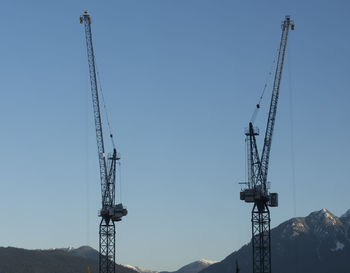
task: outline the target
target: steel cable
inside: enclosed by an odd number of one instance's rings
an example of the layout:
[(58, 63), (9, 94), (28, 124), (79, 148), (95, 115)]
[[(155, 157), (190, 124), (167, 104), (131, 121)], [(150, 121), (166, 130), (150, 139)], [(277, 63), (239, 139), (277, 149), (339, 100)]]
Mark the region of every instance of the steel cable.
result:
[(277, 48), (276, 52), (275, 52), (272, 64), (270, 70), (266, 79), (265, 82), (263, 89), (255, 108), (251, 118), (250, 121), (250, 122), (254, 123), (255, 120), (257, 115), (260, 108), (260, 105), (263, 98), (268, 85), (271, 79), (276, 62), (279, 50), (279, 48)]

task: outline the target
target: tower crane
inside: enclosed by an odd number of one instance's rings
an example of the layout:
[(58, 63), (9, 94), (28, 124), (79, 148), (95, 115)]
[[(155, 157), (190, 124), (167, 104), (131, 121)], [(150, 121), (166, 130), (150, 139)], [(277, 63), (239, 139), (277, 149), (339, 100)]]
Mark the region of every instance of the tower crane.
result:
[(101, 185), (102, 207), (99, 213), (101, 220), (99, 227), (99, 273), (115, 273), (115, 246), (116, 242), (115, 237), (116, 233), (115, 222), (121, 221), (123, 216), (127, 216), (127, 209), (121, 204), (115, 204), (115, 195), (116, 169), (116, 165), (120, 158), (114, 145), (113, 136), (114, 135), (110, 134), (113, 146), (113, 152), (106, 157), (104, 146), (103, 134), (100, 110), (98, 91), (96, 74), (94, 50), (93, 48), (91, 26), (91, 17), (86, 9), (80, 17), (80, 23), (84, 25), (85, 32), (90, 79), (92, 98), (97, 144), (99, 166)]
[[(273, 86), (269, 112), (261, 158), (260, 159), (257, 147), (256, 136), (259, 135), (259, 129), (253, 126), (252, 120), (245, 132), (248, 154), (247, 158), (248, 162), (248, 181), (243, 183), (245, 186), (240, 193), (240, 199), (248, 203), (253, 203), (253, 208), (251, 213), (252, 231), (253, 269), (253, 273), (271, 273), (271, 248), (270, 225), (270, 212), (269, 207), (278, 207), (278, 193), (269, 193), (269, 188), (267, 184), (268, 167), (275, 121), (281, 80), (289, 30), (294, 30), (294, 24), (290, 16), (286, 16), (282, 24), (282, 32)], [(259, 103), (256, 108), (260, 108)]]

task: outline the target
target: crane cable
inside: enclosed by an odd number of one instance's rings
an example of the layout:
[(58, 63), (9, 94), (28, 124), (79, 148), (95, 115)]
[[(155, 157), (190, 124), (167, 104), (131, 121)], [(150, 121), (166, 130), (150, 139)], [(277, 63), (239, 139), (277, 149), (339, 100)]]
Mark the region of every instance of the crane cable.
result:
[[(293, 208), (294, 219), (297, 217), (297, 213), (296, 190), (296, 180), (295, 159), (294, 126), (294, 111), (293, 94), (292, 79), (291, 58), (290, 57), (292, 52), (291, 51), (292, 47), (290, 43), (287, 57), (288, 82), (289, 94), (289, 108), (290, 130), (290, 142), (291, 164), (291, 169), (292, 175), (291, 173)], [(294, 251), (295, 258), (294, 269), (295, 273), (299, 273), (299, 246), (298, 241), (296, 241)]]
[(122, 170), (121, 166), (121, 162), (119, 161), (118, 160), (118, 165), (119, 169), (118, 169), (119, 171), (118, 172), (119, 176), (118, 174), (119, 188), (119, 193), (120, 203), (122, 203), (122, 179), (121, 168)]
[(250, 120), (251, 123), (254, 123), (257, 116), (258, 112), (260, 108), (260, 105), (266, 90), (269, 83), (271, 79), (273, 72), (277, 59), (279, 48), (277, 48), (276, 52), (275, 52), (272, 64), (270, 70), (266, 79), (265, 82), (262, 92), (254, 110), (254, 111)]
[[(114, 140), (114, 136), (112, 132), (112, 130), (109, 119), (107, 108), (104, 97), (101, 81), (100, 79), (98, 67), (96, 61), (96, 56), (95, 58), (95, 62), (97, 78), (102, 100), (104, 111), (106, 118), (109, 135), (114, 149), (116, 149), (115, 143)], [(121, 204), (122, 202), (122, 188), (121, 169), (121, 163), (122, 162), (118, 161), (119, 172), (118, 173), (118, 177), (117, 182), (119, 179), (119, 196)]]
[(85, 146), (85, 153), (86, 151), (85, 158), (85, 172), (86, 194), (86, 245), (90, 245), (90, 193), (90, 183), (91, 181), (89, 173), (89, 158), (90, 160), (89, 153), (89, 117), (88, 113), (90, 108), (89, 107), (89, 92), (85, 92), (86, 96), (85, 97)]
[(98, 68), (96, 62), (96, 57), (95, 60), (96, 71), (99, 87), (102, 99), (103, 106), (105, 115), (106, 117), (107, 125), (112, 144), (114, 149), (116, 148), (112, 132), (111, 125), (110, 125), (108, 113), (107, 108), (104, 97), (102, 86), (99, 74)]

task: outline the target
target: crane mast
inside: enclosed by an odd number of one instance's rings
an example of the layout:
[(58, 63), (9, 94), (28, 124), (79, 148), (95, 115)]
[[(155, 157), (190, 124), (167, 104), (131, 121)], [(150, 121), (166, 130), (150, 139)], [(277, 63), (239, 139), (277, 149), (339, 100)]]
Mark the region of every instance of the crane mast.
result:
[(115, 273), (115, 241), (116, 230), (114, 222), (121, 221), (123, 216), (127, 215), (127, 211), (122, 204), (115, 204), (115, 191), (116, 169), (116, 162), (120, 160), (115, 147), (114, 146), (113, 153), (109, 154), (106, 161), (106, 156), (104, 146), (103, 132), (101, 118), (97, 82), (94, 51), (92, 42), (91, 21), (91, 17), (88, 11), (84, 11), (83, 15), (80, 16), (80, 23), (84, 25), (86, 40), (87, 52), (89, 68), (91, 89), (96, 135), (101, 185), (102, 207), (99, 213), (101, 220), (99, 228), (99, 273)]
[(282, 24), (282, 32), (275, 74), (269, 112), (261, 158), (259, 156), (256, 140), (256, 136), (260, 134), (258, 128), (254, 127), (252, 122), (249, 123), (249, 127), (245, 131), (247, 147), (248, 173), (248, 182), (242, 183), (247, 186), (240, 193), (240, 199), (248, 203), (254, 203), (251, 215), (252, 229), (253, 273), (271, 273), (271, 257), (270, 214), (269, 207), (278, 207), (278, 194), (269, 192), (267, 181), (268, 167), (275, 121), (281, 80), (289, 30), (290, 28), (294, 31), (294, 24), (287, 15)]

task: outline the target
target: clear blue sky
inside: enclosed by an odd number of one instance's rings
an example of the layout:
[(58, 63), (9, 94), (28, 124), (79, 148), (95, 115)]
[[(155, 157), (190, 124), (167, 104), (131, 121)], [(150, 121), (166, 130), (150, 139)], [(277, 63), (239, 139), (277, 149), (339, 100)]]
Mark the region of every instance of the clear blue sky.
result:
[[(2, 126), (0, 147), (1, 183), (0, 200), (1, 230), (0, 245), (28, 248), (43, 248), (88, 245), (98, 248), (98, 211), (101, 202), (96, 148), (89, 83), (84, 32), (78, 19), (84, 8), (89, 10), (93, 18), (93, 33), (96, 55), (111, 121), (122, 158), (122, 198), (130, 213), (118, 226), (117, 245), (118, 263), (142, 266), (155, 270), (174, 270), (185, 264), (201, 258), (220, 260), (250, 240), (250, 206), (239, 200), (239, 182), (245, 179), (244, 131), (262, 89), (280, 39), (280, 22), (289, 13), (297, 26), (290, 36), (272, 150), (269, 177), (273, 190), (280, 193), (280, 207), (272, 210), (272, 227), (296, 215), (304, 216), (312, 211), (327, 208), (338, 216), (350, 208), (349, 198), (350, 186), (348, 173), (350, 148), (349, 105), (350, 100), (349, 1), (246, 1), (210, 0), (46, 1), (28, 1), (4, 0), (1, 4), (0, 68), (1, 79), (0, 121)], [(265, 100), (257, 124), (264, 130), (268, 106)], [(296, 199), (293, 198), (292, 141), (294, 145)], [(291, 133), (291, 121), (294, 126), (294, 138)], [(266, 93), (269, 99), (271, 85)]]

